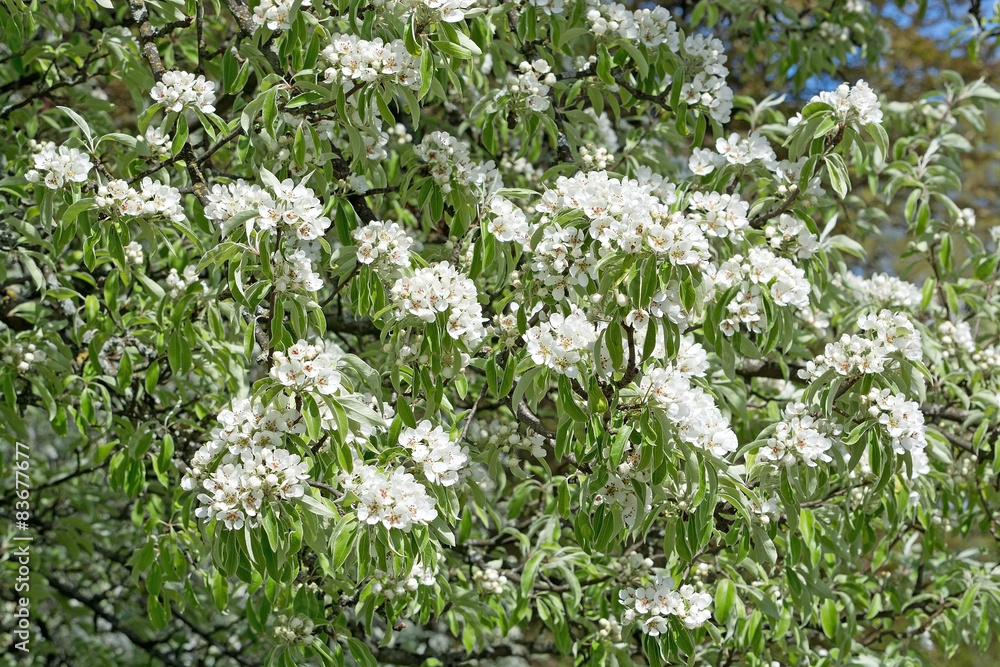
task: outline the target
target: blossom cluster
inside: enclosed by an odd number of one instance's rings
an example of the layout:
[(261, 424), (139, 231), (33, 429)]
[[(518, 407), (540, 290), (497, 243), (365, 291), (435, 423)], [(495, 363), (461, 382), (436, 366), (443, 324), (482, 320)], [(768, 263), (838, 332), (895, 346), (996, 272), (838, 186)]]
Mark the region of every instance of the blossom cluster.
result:
[(492, 215), (486, 223), (486, 230), (500, 241), (506, 242), (515, 241), (524, 247), (530, 242), (531, 230), (524, 212), (509, 200), (500, 195), (495, 195), (489, 201), (489, 209)]
[(138, 266), (143, 264), (145, 259), (143, 247), (137, 242), (133, 241), (124, 247), (125, 258), (127, 263), (133, 265)]
[[(212, 438), (194, 453), (189, 470), (180, 483), (184, 490), (202, 489), (206, 492), (198, 495), (200, 505), (194, 514), (208, 522), (215, 519), (231, 530), (240, 530), (244, 525), (255, 527), (259, 525), (265, 502), (286, 501), (304, 495), (304, 482), (308, 477), (308, 464), (282, 447), (284, 434), (304, 433), (304, 426), (290, 396), (278, 394), (269, 406), (246, 398), (235, 401), (230, 409), (225, 409), (218, 414), (219, 427), (212, 431)], [(221, 460), (215, 470), (209, 470), (221, 453)]]
[(322, 277), (315, 269), (315, 262), (318, 258), (318, 252), (310, 248), (301, 248), (297, 249), (286, 249), (272, 254), (273, 285), (277, 292), (299, 291), (308, 292), (315, 292), (321, 289), (325, 284)]
[(972, 330), (968, 322), (960, 321), (956, 324), (946, 320), (939, 325), (938, 330), (939, 339), (942, 345), (944, 354), (950, 357), (957, 357), (961, 351), (972, 356), (977, 349)]
[(257, 214), (245, 221), (248, 237), (252, 230), (271, 231), (280, 227), (294, 233), (300, 241), (310, 241), (320, 238), (331, 224), (330, 219), (323, 215), (323, 204), (315, 195), (314, 191), (302, 183), (296, 184), (290, 179), (286, 179), (272, 188), (273, 192), (239, 179), (234, 183), (214, 186), (208, 196), (209, 203), (205, 209), (205, 216), (222, 226), (239, 213), (256, 210)]
[(927, 444), (925, 433), (924, 418), (918, 403), (907, 399), (903, 394), (895, 394), (889, 389), (880, 390), (873, 388), (869, 394), (862, 397), (863, 402), (869, 403), (869, 414), (878, 420), (890, 437), (893, 450), (898, 454), (910, 452), (912, 464), (912, 478), (930, 473), (929, 460), (925, 451)]
[(215, 111), (214, 104), (216, 100), (215, 89), (217, 84), (206, 80), (205, 76), (178, 70), (165, 71), (149, 93), (155, 103), (163, 103), (166, 109), (173, 112), (181, 112), (187, 107), (193, 107), (204, 113), (211, 113)]
[(669, 50), (676, 53), (680, 45), (679, 36), (676, 25), (673, 21), (669, 10), (663, 7), (648, 8), (631, 10), (622, 4), (597, 0), (589, 0), (590, 8), (586, 16), (593, 33), (599, 37), (607, 34), (614, 35), (631, 42), (638, 42), (651, 49), (666, 43)]
[(629, 527), (633, 526), (637, 517), (638, 499), (635, 489), (628, 480), (612, 472), (608, 476), (607, 482), (593, 497), (593, 505), (598, 506), (605, 504), (619, 512), (625, 525)]
[(766, 293), (777, 306), (792, 306), (802, 309), (808, 308), (811, 287), (802, 269), (797, 267), (788, 259), (776, 256), (770, 250), (757, 247), (750, 250), (746, 258), (738, 254), (726, 261), (716, 270), (710, 270), (706, 273), (713, 288), (707, 299), (717, 291), (723, 291), (736, 287), (737, 291), (734, 297), (727, 305), (728, 317), (720, 323), (722, 331), (727, 335), (731, 335), (743, 328), (755, 333), (761, 333), (761, 317), (764, 311), (763, 298)]
[(466, 276), (457, 271), (450, 263), (442, 261), (434, 265), (417, 270), (412, 277), (400, 277), (392, 287), (390, 292), (392, 300), (396, 303), (400, 317), (413, 315), (428, 323), (433, 322), (439, 313), (448, 312), (447, 332), (452, 339), (462, 339), (470, 349), (478, 345), (486, 335), (482, 313), (475, 284)]
[(53, 142), (45, 142), (38, 144), (32, 140), (29, 145), (36, 151), (32, 157), (33, 167), (25, 173), (25, 179), (32, 183), (42, 182), (48, 189), (58, 189), (69, 183), (83, 183), (87, 181), (93, 164), (88, 156), (83, 152), (77, 149), (64, 146), (57, 147)]
[(207, 291), (207, 286), (199, 279), (197, 268), (195, 264), (190, 264), (184, 268), (183, 273), (178, 273), (177, 268), (171, 268), (166, 279), (166, 283), (168, 294), (173, 300), (185, 294), (191, 285), (198, 284), (201, 286), (203, 292)]
[(454, 485), (459, 481), (461, 472), (469, 460), (468, 449), (451, 439), (441, 426), (433, 427), (429, 420), (423, 420), (414, 428), (404, 428), (399, 435), (399, 444), (409, 450), (415, 463), (420, 464), (427, 480), (445, 487)]
[(273, 364), (269, 374), (284, 386), (301, 391), (315, 391), (320, 394), (331, 395), (340, 393), (343, 388), (341, 382), (342, 376), (338, 368), (340, 359), (343, 355), (343, 351), (333, 343), (322, 341), (318, 344), (310, 344), (300, 339), (285, 352), (277, 351), (273, 353)]
[[(856, 122), (863, 125), (868, 124), (881, 124), (883, 117), (880, 103), (877, 96), (864, 80), (859, 80), (853, 87), (846, 83), (841, 84), (835, 91), (823, 91), (812, 97), (809, 103), (818, 102), (825, 103), (831, 107), (837, 119), (843, 124)], [(801, 123), (802, 118), (799, 114), (788, 121), (791, 127), (795, 127)]]
[(707, 108), (712, 118), (721, 123), (730, 122), (733, 105), (733, 92), (726, 82), (729, 71), (725, 64), (727, 60), (722, 42), (718, 39), (700, 34), (692, 34), (685, 39), (684, 48), (687, 58), (696, 73), (693, 79), (682, 86), (681, 99), (691, 106), (701, 104)]
[(565, 7), (565, 0), (528, 0), (528, 4), (529, 4), (537, 8), (547, 15), (560, 15), (564, 13)]
[(33, 343), (28, 342), (26, 343), (13, 343), (4, 348), (0, 358), (5, 366), (16, 369), (20, 373), (27, 373), (33, 365), (45, 361), (46, 355), (44, 351), (40, 349)]
[(880, 307), (889, 308), (915, 309), (919, 307), (922, 301), (921, 289), (915, 284), (884, 273), (877, 273), (868, 278), (862, 277), (852, 273), (842, 273), (834, 276), (833, 284), (850, 292), (851, 300), (870, 303)]
[(686, 335), (681, 341), (676, 359), (662, 368), (652, 368), (641, 379), (638, 389), (640, 395), (646, 397), (676, 427), (679, 438), (691, 444), (721, 457), (738, 449), (738, 440), (729, 423), (710, 394), (691, 382), (691, 377), (703, 377), (708, 367), (707, 355), (702, 346)]
[(858, 326), (866, 335), (843, 335), (839, 341), (827, 344), (823, 354), (808, 362), (805, 368), (799, 371), (799, 377), (808, 380), (814, 380), (830, 369), (843, 376), (858, 372), (868, 374), (883, 372), (892, 355), (899, 353), (905, 359), (916, 361), (922, 359), (921, 336), (905, 314), (882, 310), (878, 315), (864, 314), (858, 317)]
[(769, 245), (776, 250), (782, 250), (791, 254), (800, 259), (807, 259), (813, 256), (819, 249), (818, 240), (803, 220), (795, 216), (787, 214), (782, 214), (768, 222), (764, 230)]
[(136, 140), (145, 144), (153, 156), (162, 158), (169, 157), (171, 140), (170, 135), (161, 131), (156, 125), (150, 124), (143, 135), (136, 135)]
[(525, 108), (538, 112), (544, 111), (550, 107), (549, 94), (550, 86), (556, 82), (556, 77), (551, 71), (551, 67), (545, 59), (540, 58), (532, 62), (523, 61), (519, 66), (519, 73), (515, 75), (508, 72), (507, 85), (499, 94), (505, 94), (509, 96), (509, 108), (522, 113)]
[(833, 461), (826, 452), (832, 447), (832, 442), (824, 433), (825, 425), (814, 419), (808, 412), (807, 406), (799, 401), (787, 405), (782, 414), (782, 421), (778, 423), (774, 432), (757, 456), (761, 460), (792, 465), (798, 457), (810, 467), (816, 467), (817, 461), (826, 462)]
[(372, 5), (376, 7), (387, 7), (393, 10), (396, 15), (404, 19), (412, 15), (416, 16), (421, 25), (442, 21), (448, 23), (456, 23), (462, 21), (476, 6), (478, 0), (373, 0)]
[(473, 579), (485, 593), (490, 594), (497, 595), (502, 593), (504, 587), (508, 582), (508, 578), (502, 574), (499, 568), (500, 561), (493, 561), (486, 564), (483, 569), (477, 569), (473, 575)]
[(330, 43), (322, 52), (323, 57), (332, 65), (323, 71), (326, 83), (343, 83), (354, 81), (360, 84), (373, 82), (392, 83), (418, 90), (420, 86), (420, 74), (417, 61), (407, 50), (403, 40), (394, 40), (386, 44), (380, 37), (369, 41), (350, 34), (333, 34)]
[(384, 222), (375, 220), (355, 230), (352, 234), (357, 243), (357, 258), (360, 263), (370, 265), (378, 272), (389, 272), (401, 267), (410, 267), (410, 248), (413, 242), (404, 229), (396, 222)]
[(748, 216), (749, 204), (741, 199), (738, 194), (723, 194), (715, 192), (693, 192), (688, 201), (689, 215), (695, 220), (706, 236), (724, 238), (741, 239), (746, 231), (750, 228)]
[(274, 633), (279, 642), (288, 645), (308, 645), (314, 643), (314, 622), (308, 617), (302, 614), (296, 614), (289, 619), (286, 615), (279, 615), (274, 627)]
[[(295, 0), (261, 0), (260, 4), (255, 8), (252, 18), (257, 28), (265, 26), (270, 30), (287, 30), (291, 28), (289, 20), (291, 11), (295, 4)], [(301, 8), (311, 6), (310, 0), (304, 0), (299, 4)]]
[(409, 531), (413, 525), (431, 523), (438, 515), (432, 498), (428, 495), (425, 487), (400, 466), (390, 473), (383, 472), (373, 465), (364, 464), (360, 461), (355, 461), (352, 472), (343, 472), (340, 476), (340, 482), (344, 489), (358, 498), (355, 508), (359, 521), (372, 525), (381, 523), (385, 528)]
[(710, 616), (709, 608), (713, 599), (708, 593), (698, 592), (690, 585), (682, 585), (679, 590), (674, 590), (674, 581), (668, 577), (657, 576), (651, 587), (637, 588), (625, 588), (619, 592), (619, 602), (625, 607), (622, 620), (623, 624), (631, 623), (638, 618), (642, 620), (641, 631), (652, 636), (668, 633), (667, 616), (676, 616), (686, 628), (693, 629), (701, 626)]
[(491, 447), (499, 447), (502, 452), (508, 452), (514, 448), (529, 450), (535, 458), (545, 458), (545, 438), (529, 428), (524, 434), (520, 433), (516, 425), (512, 424), (506, 424), (495, 418), (488, 421), (477, 419), (473, 420), (466, 436), (469, 440), (480, 445), (480, 449), (484, 450)]
[(598, 335), (597, 328), (587, 318), (586, 314), (575, 307), (567, 317), (559, 313), (550, 314), (548, 320), (528, 329), (524, 335), (527, 351), (535, 363), (544, 365), (571, 378), (576, 378), (579, 374), (578, 364), (589, 361)]
[(99, 187), (94, 201), (99, 207), (112, 209), (121, 215), (133, 217), (161, 215), (175, 222), (183, 222), (186, 218), (181, 202), (182, 198), (177, 188), (155, 181), (148, 177), (144, 177), (139, 190), (132, 189), (125, 180), (117, 179)]
[(481, 199), (485, 199), (501, 187), (501, 180), (493, 160), (482, 163), (473, 162), (469, 152), (469, 144), (443, 131), (434, 131), (423, 138), (420, 144), (414, 148), (418, 157), (429, 164), (431, 176), (444, 193), (451, 192), (453, 185), (457, 185), (462, 189), (473, 189)]
[[(605, 171), (579, 172), (571, 178), (560, 177), (554, 188), (545, 191), (536, 209), (553, 217), (566, 211), (579, 210), (589, 221), (588, 235), (598, 242), (604, 253), (614, 250), (635, 253), (647, 248), (657, 254), (665, 256), (672, 264), (696, 266), (708, 257), (708, 242), (697, 223), (680, 212), (672, 213), (663, 201), (651, 193), (651, 183), (640, 184), (637, 180), (612, 178)], [(563, 229), (558, 223), (552, 223), (551, 239), (548, 229), (533, 251), (536, 257), (533, 268), (549, 280), (569, 269), (573, 279), (585, 286), (584, 274), (592, 271), (571, 271), (569, 245), (582, 245), (584, 239), (578, 230), (567, 231), (574, 238), (560, 239)], [(549, 223), (549, 216), (543, 216), (538, 224), (543, 225)], [(596, 263), (596, 259), (588, 259), (588, 264)]]
[[(402, 576), (378, 569), (375, 571), (371, 589), (374, 594), (381, 594), (390, 600), (404, 595), (408, 592), (416, 591), (420, 586), (433, 586), (436, 582), (436, 578), (439, 568), (437, 561), (431, 565), (425, 565), (418, 559), (413, 564), (409, 572)], [(439, 559), (444, 557), (439, 554)]]

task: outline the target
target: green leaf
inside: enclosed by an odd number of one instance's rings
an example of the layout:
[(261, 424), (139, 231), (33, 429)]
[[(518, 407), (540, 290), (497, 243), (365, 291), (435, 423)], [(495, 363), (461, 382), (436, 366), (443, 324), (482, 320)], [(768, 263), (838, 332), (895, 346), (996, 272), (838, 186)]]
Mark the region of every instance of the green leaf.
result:
[(828, 598), (823, 603), (821, 609), (821, 622), (824, 634), (830, 639), (834, 639), (840, 627), (840, 619), (838, 607), (834, 601)]
[(720, 625), (725, 624), (728, 620), (735, 604), (736, 598), (736, 591), (735, 586), (731, 580), (727, 579), (722, 579), (717, 584), (715, 596), (715, 607), (714, 614), (715, 618)]

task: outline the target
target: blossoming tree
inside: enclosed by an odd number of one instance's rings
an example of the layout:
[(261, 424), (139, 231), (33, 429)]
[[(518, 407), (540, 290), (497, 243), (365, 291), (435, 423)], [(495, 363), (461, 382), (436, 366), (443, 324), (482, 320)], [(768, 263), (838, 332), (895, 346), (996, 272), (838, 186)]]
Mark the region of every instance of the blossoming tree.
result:
[[(852, 52), (876, 64), (882, 50), (878, 15), (865, 1), (617, 3), (594, 0), (325, 0), (60, 0), (0, 6), (0, 121), (3, 125), (0, 408), (4, 479), (27, 469), (32, 485), (31, 652), (62, 664), (260, 665), (500, 664), (917, 665), (932, 647), (988, 646), (1000, 627), (998, 401), (1000, 354), (997, 236), (977, 235), (974, 210), (957, 207), (961, 155), (980, 140), (985, 110), (1000, 99), (991, 86), (946, 72), (923, 99), (900, 99), (860, 81), (821, 83)], [(863, 247), (842, 224), (872, 206), (899, 212), (891, 227), (911, 240), (894, 274), (864, 272)], [(753, 100), (732, 85), (757, 70), (788, 96)], [(992, 32), (975, 14), (966, 37), (980, 45)], [(19, 498), (11, 486), (0, 511), (12, 517)], [(14, 457), (16, 442), (29, 444), (30, 466)], [(17, 598), (5, 580), (0, 595), (7, 606)]]

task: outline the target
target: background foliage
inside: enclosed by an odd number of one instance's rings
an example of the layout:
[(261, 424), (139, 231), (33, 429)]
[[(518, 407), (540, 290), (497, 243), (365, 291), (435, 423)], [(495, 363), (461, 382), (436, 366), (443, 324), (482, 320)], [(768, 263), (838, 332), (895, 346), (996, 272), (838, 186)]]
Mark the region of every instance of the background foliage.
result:
[[(617, 34), (607, 23), (654, 5), (597, 9), (585, 3), (310, 2), (39, 0), (0, 3), (0, 122), (3, 126), (0, 232), (0, 399), (3, 480), (14, 479), (16, 440), (31, 445), (32, 661), (38, 664), (509, 664), (890, 665), (944, 664), (960, 649), (990, 664), (1000, 611), (997, 350), (996, 132), (996, 22), (980, 3), (710, 1), (661, 3), (661, 41)], [(269, 495), (255, 527), (199, 515), (199, 461), (245, 398), (289, 412), (275, 445), (306, 462), (308, 478)], [(698, 259), (588, 240), (584, 254), (598, 262), (585, 282), (543, 247), (555, 225), (589, 234), (593, 210), (554, 204), (543, 192), (613, 198), (624, 187), (630, 217), (709, 228), (696, 194), (721, 193), (745, 202), (740, 234), (712, 236)], [(713, 269), (762, 247), (803, 273), (809, 304), (792, 308), (762, 281), (764, 326), (724, 332), (740, 286), (714, 288)], [(920, 336), (917, 357), (891, 351), (884, 372), (799, 374), (842, 335), (863, 334), (857, 318), (885, 309), (901, 314)], [(358, 478), (413, 473), (437, 514), (406, 531), (366, 518)], [(926, 428), (927, 473), (912, 480), (916, 456), (893, 451), (893, 435), (868, 411), (873, 387), (914, 402)], [(373, 77), (332, 74), (325, 50), (339, 34), (398, 44), (394, 62)], [(768, 441), (792, 421), (797, 400), (830, 445), (827, 456), (767, 461)], [(770, 165), (765, 152), (693, 175), (691, 154), (753, 133), (798, 168)], [(447, 309), (423, 318), (402, 302), (402, 282), (427, 278), (440, 261), (453, 265)], [(881, 122), (844, 117), (811, 96), (862, 78), (879, 94)], [(579, 311), (579, 362), (560, 367), (532, 346), (530, 334)], [(711, 599), (704, 618), (672, 612), (650, 627), (623, 591), (659, 586), (685, 594), (688, 611)], [(299, 339), (329, 352), (336, 374), (331, 394), (281, 368)], [(204, 76), (215, 95), (174, 109), (149, 94), (177, 70)], [(87, 166), (50, 188), (37, 157), (49, 141), (75, 151)], [(379, 220), (390, 226), (402, 260), (363, 261), (361, 230)], [(693, 342), (705, 349), (704, 369), (668, 400), (650, 398), (659, 371), (699, 362)], [(669, 38), (668, 22), (683, 34), (718, 38), (727, 59), (716, 83), (695, 79), (715, 56)], [(435, 480), (407, 436), (426, 420), (450, 459)], [(259, 193), (225, 188), (242, 180), (266, 190), (292, 213), (268, 228)], [(684, 83), (734, 91), (731, 119), (684, 89)], [(695, 416), (721, 415), (713, 447), (679, 416), (693, 404)], [(14, 609), (12, 541), (3, 541), (0, 599)], [(130, 209), (109, 185), (119, 178), (147, 202)], [(17, 496), (12, 482), (3, 491), (0, 515), (12, 522)], [(436, 131), (458, 138), (436, 158), (428, 149)], [(287, 25), (254, 19), (271, 7), (289, 9)], [(802, 236), (769, 243), (786, 216)], [(6, 612), (0, 630), (14, 640)]]

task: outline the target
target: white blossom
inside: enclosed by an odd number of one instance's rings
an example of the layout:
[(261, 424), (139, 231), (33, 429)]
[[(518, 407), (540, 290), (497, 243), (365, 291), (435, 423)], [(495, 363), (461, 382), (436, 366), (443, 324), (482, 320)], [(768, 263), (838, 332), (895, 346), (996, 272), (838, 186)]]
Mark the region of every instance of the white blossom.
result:
[(194, 107), (207, 114), (215, 111), (214, 104), (216, 100), (215, 92), (216, 84), (206, 80), (205, 75), (198, 75), (178, 70), (166, 71), (151, 90), (150, 95), (154, 102), (163, 104), (166, 109), (173, 112), (181, 112), (187, 107)]
[(32, 155), (33, 168), (25, 173), (25, 179), (32, 183), (42, 182), (48, 189), (58, 189), (69, 183), (87, 183), (93, 164), (88, 156), (80, 150), (63, 146), (58, 147), (52, 142), (46, 142), (39, 144), (31, 143), (36, 152)]

